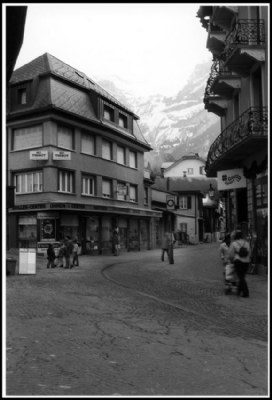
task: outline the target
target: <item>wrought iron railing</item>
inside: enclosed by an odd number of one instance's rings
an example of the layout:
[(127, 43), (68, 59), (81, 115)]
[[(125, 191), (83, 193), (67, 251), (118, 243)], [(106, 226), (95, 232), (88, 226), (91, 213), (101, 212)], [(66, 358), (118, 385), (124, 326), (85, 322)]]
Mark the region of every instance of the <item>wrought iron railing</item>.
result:
[(225, 40), (225, 48), (223, 52), (220, 57), (225, 61), (227, 60), (229, 56), (235, 48), (239, 45), (247, 46), (251, 46), (264, 45), (265, 43), (265, 37), (264, 20), (254, 19), (247, 20), (245, 19), (241, 19), (237, 21), (237, 22), (234, 28), (227, 36)]
[(207, 81), (207, 84), (205, 89), (204, 98), (204, 103), (208, 102), (207, 101), (210, 96), (214, 96), (216, 95), (211, 89), (215, 81), (218, 77), (225, 77), (230, 75), (234, 76), (236, 75), (234, 72), (230, 71), (225, 67), (223, 65), (223, 61), (219, 58), (215, 58), (213, 63), (211, 67), (211, 72), (209, 77)]
[(210, 147), (207, 159), (206, 166), (206, 171), (211, 165), (211, 164), (236, 145), (240, 143), (245, 139), (249, 137), (256, 136), (267, 136), (268, 118), (267, 107), (251, 107), (239, 116), (240, 117), (231, 123), (217, 138)]

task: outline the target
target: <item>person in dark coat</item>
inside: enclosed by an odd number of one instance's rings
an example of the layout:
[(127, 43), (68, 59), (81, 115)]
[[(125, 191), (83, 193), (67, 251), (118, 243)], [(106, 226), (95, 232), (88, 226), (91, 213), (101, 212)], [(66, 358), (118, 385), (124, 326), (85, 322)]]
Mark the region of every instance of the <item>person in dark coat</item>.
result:
[(55, 268), (55, 266), (54, 261), (56, 257), (55, 254), (54, 249), (52, 244), (49, 244), (49, 246), (47, 250), (47, 257), (48, 261), (47, 264), (47, 268)]

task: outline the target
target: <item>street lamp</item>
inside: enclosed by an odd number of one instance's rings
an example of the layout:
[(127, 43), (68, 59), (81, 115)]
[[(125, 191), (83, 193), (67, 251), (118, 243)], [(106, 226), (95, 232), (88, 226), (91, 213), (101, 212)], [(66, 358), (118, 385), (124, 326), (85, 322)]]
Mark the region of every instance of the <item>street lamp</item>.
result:
[(208, 193), (210, 198), (213, 198), (215, 194), (215, 191), (211, 183), (210, 185), (210, 189), (209, 187)]

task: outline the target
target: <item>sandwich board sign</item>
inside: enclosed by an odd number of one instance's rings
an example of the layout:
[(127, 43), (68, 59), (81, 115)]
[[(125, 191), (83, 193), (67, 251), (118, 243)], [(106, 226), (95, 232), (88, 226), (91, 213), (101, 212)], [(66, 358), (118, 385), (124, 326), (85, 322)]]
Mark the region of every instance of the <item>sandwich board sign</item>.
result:
[(34, 248), (20, 248), (19, 251), (19, 274), (36, 274), (36, 249)]

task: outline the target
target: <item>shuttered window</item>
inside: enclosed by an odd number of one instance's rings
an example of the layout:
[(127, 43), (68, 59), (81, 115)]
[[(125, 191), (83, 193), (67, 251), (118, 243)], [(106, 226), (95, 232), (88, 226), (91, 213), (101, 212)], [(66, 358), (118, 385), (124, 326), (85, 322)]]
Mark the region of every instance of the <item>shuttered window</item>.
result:
[(110, 160), (112, 159), (112, 146), (111, 142), (104, 140), (102, 142), (102, 158)]
[(67, 127), (62, 126), (58, 126), (58, 133), (57, 131), (58, 137), (58, 146), (61, 147), (68, 149), (73, 149), (73, 130)]
[(13, 150), (19, 150), (29, 148), (38, 147), (42, 146), (42, 138), (43, 134), (42, 129), (42, 125), (37, 125), (35, 126), (23, 128), (13, 130)]
[(112, 196), (112, 182), (109, 180), (103, 179), (102, 184), (102, 196), (105, 198), (111, 198)]
[(86, 134), (87, 133), (82, 133), (81, 138), (81, 152), (91, 155), (95, 155), (95, 140), (94, 136)]

